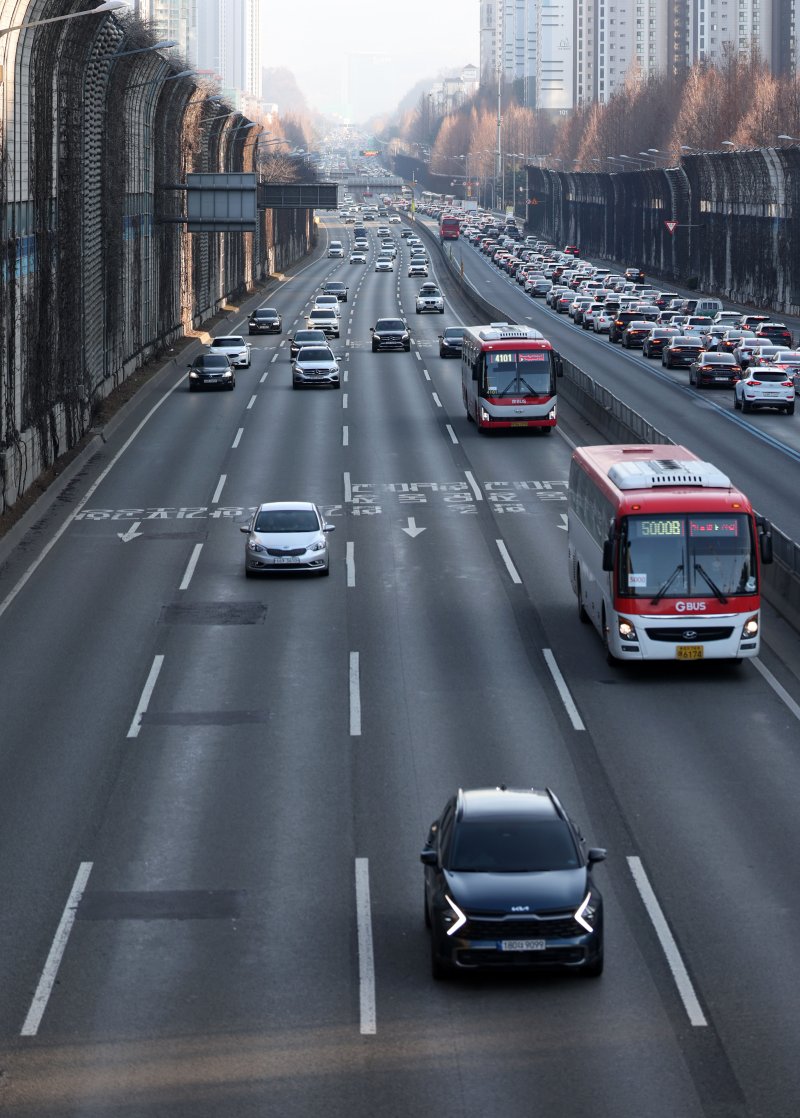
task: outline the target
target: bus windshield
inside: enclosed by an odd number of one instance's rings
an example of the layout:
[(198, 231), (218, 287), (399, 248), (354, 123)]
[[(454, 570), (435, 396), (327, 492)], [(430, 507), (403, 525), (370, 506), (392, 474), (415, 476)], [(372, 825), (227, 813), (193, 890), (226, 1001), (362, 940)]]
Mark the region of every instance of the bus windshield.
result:
[(489, 352), (485, 354), (485, 379), (484, 392), (488, 399), (507, 396), (550, 396), (553, 392), (551, 354), (549, 350)]
[(714, 597), (724, 602), (729, 595), (755, 594), (757, 590), (757, 560), (750, 520), (746, 514), (664, 514), (629, 516), (623, 521), (619, 554), (619, 593), (625, 597), (648, 598), (655, 604), (663, 598), (690, 597)]

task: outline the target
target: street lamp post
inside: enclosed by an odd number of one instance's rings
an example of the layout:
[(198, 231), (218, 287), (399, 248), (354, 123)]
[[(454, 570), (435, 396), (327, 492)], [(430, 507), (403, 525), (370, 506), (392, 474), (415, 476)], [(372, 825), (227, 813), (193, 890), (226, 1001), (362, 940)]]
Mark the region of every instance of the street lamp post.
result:
[(126, 90), (152, 85), (161, 84), (168, 81), (177, 80), (186, 77), (196, 75), (196, 71), (192, 69), (187, 69), (174, 74), (165, 76), (143, 82), (130, 84), (126, 86)]
[(800, 143), (800, 138), (794, 137), (787, 134), (778, 134), (777, 139), (794, 143)]
[[(5, 28), (0, 28), (0, 38), (14, 31), (26, 30), (44, 25), (92, 15), (101, 14), (129, 7), (125, 0), (103, 0), (105, 1), (92, 9), (23, 23)], [(3, 67), (0, 65), (0, 83), (3, 83)]]

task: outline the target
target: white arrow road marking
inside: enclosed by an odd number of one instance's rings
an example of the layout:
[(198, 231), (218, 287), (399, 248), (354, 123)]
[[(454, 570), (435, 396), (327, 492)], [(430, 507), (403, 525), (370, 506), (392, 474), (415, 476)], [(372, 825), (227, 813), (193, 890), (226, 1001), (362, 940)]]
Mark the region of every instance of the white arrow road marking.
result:
[(417, 528), (414, 517), (408, 517), (408, 526), (400, 529), (412, 538), (414, 538), (426, 530), (424, 527)]
[(562, 523), (556, 526), (560, 529), (566, 531), (568, 530), (567, 514), (561, 513), (560, 516)]
[(133, 523), (127, 532), (123, 533), (117, 533), (119, 539), (124, 542), (128, 542), (139, 536), (144, 534), (136, 530), (140, 527), (141, 522), (138, 521)]

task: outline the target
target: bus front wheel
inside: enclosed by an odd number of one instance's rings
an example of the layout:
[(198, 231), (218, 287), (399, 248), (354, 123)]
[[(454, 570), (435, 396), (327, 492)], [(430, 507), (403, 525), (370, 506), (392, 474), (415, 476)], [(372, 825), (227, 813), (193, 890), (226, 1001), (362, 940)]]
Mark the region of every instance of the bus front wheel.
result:
[(602, 616), (602, 633), (605, 652), (607, 662), (610, 666), (615, 667), (619, 666), (620, 662), (611, 650), (609, 642), (608, 628), (605, 610), (604, 608)]
[(576, 587), (578, 603), (578, 613), (579, 621), (584, 624), (589, 623), (590, 618), (585, 608), (582, 597), (582, 588), (580, 570), (578, 570), (576, 576)]

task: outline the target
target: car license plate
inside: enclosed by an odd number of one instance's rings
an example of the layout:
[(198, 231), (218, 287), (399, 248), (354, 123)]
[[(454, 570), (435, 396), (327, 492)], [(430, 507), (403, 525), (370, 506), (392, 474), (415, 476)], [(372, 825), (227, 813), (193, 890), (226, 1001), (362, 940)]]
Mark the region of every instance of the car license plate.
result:
[(780, 397), (780, 393), (776, 392), (766, 392), (764, 395), (771, 398), (776, 398)]
[(704, 646), (700, 645), (690, 645), (680, 646), (676, 646), (676, 658), (683, 660), (694, 660), (704, 658)]
[(546, 941), (543, 939), (531, 939), (527, 940), (505, 940), (500, 942), (500, 949), (505, 952), (520, 951), (543, 951), (546, 947)]
[(729, 378), (725, 376), (716, 376), (714, 379), (717, 381), (724, 382), (728, 382)]
[(281, 556), (277, 557), (274, 557), (273, 561), (277, 563), (289, 563), (293, 561), (293, 557), (289, 556)]

